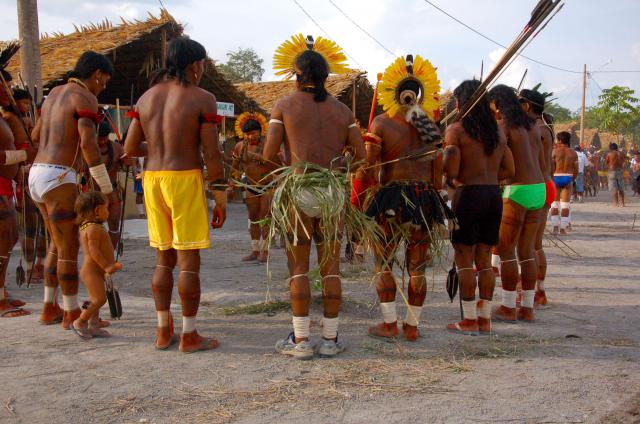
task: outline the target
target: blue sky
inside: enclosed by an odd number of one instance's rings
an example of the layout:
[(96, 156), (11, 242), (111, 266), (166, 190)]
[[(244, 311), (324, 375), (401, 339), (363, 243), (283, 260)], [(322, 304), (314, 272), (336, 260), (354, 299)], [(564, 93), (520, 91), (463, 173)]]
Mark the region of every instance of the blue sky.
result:
[[(234, 0), (163, 0), (164, 4), (178, 21), (184, 24), (186, 33), (204, 44), (213, 59), (224, 62), (226, 52), (241, 47), (252, 47), (264, 59), (265, 79), (273, 79), (271, 57), (278, 45), (294, 33), (324, 35), (296, 4), (300, 4), (329, 35), (349, 53), (351, 66), (366, 70), (373, 79), (395, 58), (354, 25), (328, 0)], [(597, 71), (626, 70), (640, 70), (640, 1), (628, 0), (605, 1), (591, 0), (565, 0), (565, 6), (544, 31), (526, 49), (525, 54), (540, 61), (571, 70), (581, 71), (584, 63), (594, 72), (588, 82), (586, 105), (594, 105), (601, 90), (616, 84), (629, 86), (640, 94), (640, 73), (606, 73)], [(335, 4), (396, 56), (412, 53), (428, 58), (438, 69), (443, 89), (453, 88), (462, 80), (480, 75), (480, 62), (484, 61), (485, 75), (501, 54), (500, 48), (470, 31), (439, 12), (423, 0), (332, 0)], [(117, 23), (120, 16), (131, 19), (146, 17), (147, 11), (158, 13), (159, 0), (113, 1), (39, 0), (40, 32), (73, 32), (73, 25), (99, 21), (106, 17)], [(495, 40), (508, 45), (527, 21), (536, 0), (430, 0), (446, 11)], [(581, 75), (554, 70), (519, 58), (502, 77), (502, 81), (515, 86), (528, 68), (525, 88), (541, 82), (545, 91), (554, 91), (559, 103), (575, 110), (580, 106)], [(0, 0), (0, 39), (17, 38), (16, 0)]]

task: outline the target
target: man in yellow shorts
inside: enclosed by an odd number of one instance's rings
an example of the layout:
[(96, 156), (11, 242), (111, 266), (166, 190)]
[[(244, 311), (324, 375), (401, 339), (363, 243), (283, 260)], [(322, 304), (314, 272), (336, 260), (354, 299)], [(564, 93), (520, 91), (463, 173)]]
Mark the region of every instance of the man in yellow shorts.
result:
[(205, 48), (195, 41), (182, 37), (171, 40), (168, 47), (167, 67), (155, 77), (151, 88), (139, 99), (136, 110), (131, 113), (132, 122), (125, 145), (126, 155), (147, 157), (143, 183), (148, 221), (150, 245), (157, 249), (157, 263), (152, 279), (152, 288), (158, 320), (156, 349), (166, 349), (172, 344), (174, 333), (170, 306), (173, 287), (173, 270), (177, 263), (180, 269), (178, 289), (182, 304), (183, 326), (179, 350), (186, 353), (217, 348), (217, 340), (202, 337), (196, 332), (195, 321), (200, 299), (200, 282), (199, 277), (200, 257), (199, 250), (210, 247), (207, 207), (201, 163), (203, 159), (208, 171), (209, 188), (213, 191), (216, 203), (211, 224), (213, 228), (222, 227), (226, 217), (226, 193), (222, 155), (218, 147), (216, 100), (212, 94), (197, 87), (204, 72)]

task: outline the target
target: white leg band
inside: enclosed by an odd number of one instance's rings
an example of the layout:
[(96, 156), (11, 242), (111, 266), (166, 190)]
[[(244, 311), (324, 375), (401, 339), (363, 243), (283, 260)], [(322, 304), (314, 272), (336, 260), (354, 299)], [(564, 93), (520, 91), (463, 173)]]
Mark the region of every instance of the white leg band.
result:
[(158, 322), (157, 326), (160, 327), (168, 327), (169, 325), (169, 312), (170, 311), (167, 310), (163, 311), (157, 311), (157, 322)]
[(559, 210), (560, 208), (559, 202), (557, 201), (553, 201), (551, 204), (551, 209), (554, 209)]
[(500, 268), (500, 256), (498, 255), (492, 254), (491, 261), (491, 263), (492, 267), (499, 268)]
[(136, 205), (138, 210), (139, 215), (144, 215), (144, 205), (142, 204), (138, 204)]
[(182, 328), (182, 332), (185, 333), (190, 333), (196, 330), (196, 318), (195, 316), (189, 317), (183, 316), (182, 319), (183, 323)]
[(293, 316), (292, 321), (294, 332), (294, 336), (297, 338), (309, 338), (310, 334), (310, 319), (308, 316), (304, 317), (297, 317)]
[(570, 218), (568, 217), (564, 217), (563, 215), (560, 220), (560, 228), (562, 229), (566, 229), (568, 226), (570, 222)]
[(534, 302), (535, 290), (523, 290), (522, 293), (522, 299), (521, 303), (522, 307), (529, 308), (533, 308), (534, 306)]
[(471, 300), (473, 301), (462, 301), (462, 303), (463, 315), (464, 319), (475, 320), (477, 319), (477, 314), (476, 309), (477, 305), (475, 300)]
[(408, 305), (405, 319), (405, 323), (412, 326), (418, 326), (419, 321), (420, 317), (423, 307), (421, 306)]
[(253, 240), (252, 238), (251, 243), (251, 248), (252, 252), (258, 252), (260, 249), (260, 241), (258, 240)]
[(77, 295), (64, 295), (62, 296), (63, 304), (63, 309), (68, 312), (73, 311), (79, 308), (78, 304)]
[(560, 223), (560, 215), (554, 214), (550, 216), (550, 222), (553, 227), (559, 227)]
[(329, 318), (323, 317), (323, 325), (322, 334), (323, 338), (328, 340), (332, 340), (336, 338), (338, 329), (339, 319), (338, 317), (334, 318)]
[(44, 303), (54, 303), (56, 291), (56, 288), (54, 287), (45, 286), (44, 289)]
[(388, 324), (396, 322), (397, 320), (396, 301), (390, 302), (380, 302), (380, 309), (383, 317), (383, 321)]
[(569, 210), (570, 208), (570, 202), (565, 202), (561, 201), (560, 204), (560, 209), (562, 210), (566, 209)]
[(516, 308), (516, 291), (511, 291), (505, 290), (503, 287), (502, 292), (502, 305), (509, 308), (514, 309)]
[(268, 250), (267, 249), (268, 245), (267, 240), (266, 240), (262, 239), (264, 240), (260, 240), (258, 244), (259, 251), (263, 252)]
[(477, 304), (477, 313), (478, 317), (486, 319), (490, 319), (491, 317), (491, 301), (483, 299), (480, 299)]

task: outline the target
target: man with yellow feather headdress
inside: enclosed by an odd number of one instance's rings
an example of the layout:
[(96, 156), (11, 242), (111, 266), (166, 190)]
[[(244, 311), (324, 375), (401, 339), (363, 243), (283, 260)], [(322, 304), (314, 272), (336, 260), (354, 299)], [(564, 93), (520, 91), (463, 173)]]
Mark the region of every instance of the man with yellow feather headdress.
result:
[(289, 279), (293, 317), (293, 332), (275, 345), (278, 352), (300, 359), (312, 359), (314, 351), (309, 339), (309, 314), (310, 288), (308, 275), (311, 240), (316, 242), (322, 279), (324, 312), (322, 339), (316, 350), (320, 356), (333, 357), (344, 349), (343, 341), (338, 336), (338, 316), (341, 300), (341, 282), (339, 274), (340, 241), (343, 223), (350, 221), (345, 192), (346, 180), (339, 171), (343, 163), (343, 151), (347, 145), (353, 149), (355, 161), (364, 159), (364, 145), (353, 114), (348, 107), (329, 95), (324, 85), (329, 73), (342, 73), (346, 71), (346, 57), (334, 42), (320, 37), (316, 41), (299, 33), (279, 47), (274, 57), (274, 67), (279, 75), (296, 76), (297, 90), (292, 94), (279, 99), (273, 108), (264, 153), (264, 161), (271, 163), (275, 161), (283, 141), (292, 165), (277, 177), (271, 219), (284, 224), (279, 226), (287, 236), (287, 252), (290, 275)]
[(268, 253), (268, 228), (260, 222), (268, 215), (272, 196), (265, 188), (267, 183), (266, 179), (269, 169), (261, 160), (264, 147), (264, 142), (268, 124), (266, 118), (258, 112), (244, 112), (236, 119), (235, 130), (241, 141), (237, 143), (233, 150), (232, 177), (238, 179), (243, 172), (248, 181), (246, 203), (250, 221), (251, 253), (241, 260), (246, 261), (254, 261), (267, 262)]
[(406, 245), (405, 260), (410, 278), (407, 301), (407, 315), (403, 325), (404, 335), (407, 340), (415, 341), (419, 335), (418, 323), (426, 293), (425, 269), (430, 259), (429, 250), (434, 238), (433, 233), (435, 225), (444, 223), (444, 218), (451, 218), (452, 214), (437, 192), (441, 187), (440, 155), (441, 135), (434, 122), (439, 106), (438, 92), (440, 88), (435, 69), (429, 61), (418, 56), (409, 55), (405, 58), (397, 58), (385, 71), (379, 84), (379, 100), (385, 112), (373, 120), (370, 130), (365, 136), (368, 166), (359, 170), (353, 183), (351, 202), (354, 206), (363, 208), (370, 191), (374, 186), (377, 190), (366, 211), (367, 215), (375, 218), (384, 234), (373, 246), (376, 257), (377, 289), (383, 318), (383, 322), (369, 329), (369, 334), (376, 337), (397, 337), (399, 333), (395, 299), (397, 287), (392, 271), (396, 250), (401, 241)]

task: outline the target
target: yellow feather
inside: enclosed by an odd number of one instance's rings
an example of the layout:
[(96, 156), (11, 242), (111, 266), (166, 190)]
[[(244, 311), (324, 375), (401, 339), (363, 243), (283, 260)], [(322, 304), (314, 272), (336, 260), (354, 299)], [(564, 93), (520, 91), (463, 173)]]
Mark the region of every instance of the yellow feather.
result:
[[(296, 34), (281, 44), (276, 51), (273, 58), (273, 67), (276, 76), (284, 76), (287, 80), (295, 75), (295, 62), (298, 56), (305, 51), (308, 50), (305, 39), (304, 34)], [(329, 65), (329, 72), (338, 74), (348, 72), (349, 70), (346, 57), (341, 48), (333, 41), (319, 36), (314, 43), (313, 50), (323, 56)]]
[(241, 139), (244, 138), (245, 135), (242, 129), (245, 123), (249, 120), (255, 120), (259, 123), (261, 127), (261, 132), (264, 136), (267, 132), (268, 127), (268, 123), (266, 118), (263, 114), (256, 112), (245, 112), (240, 114), (236, 120), (234, 128), (237, 136)]

